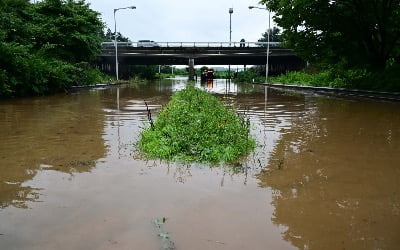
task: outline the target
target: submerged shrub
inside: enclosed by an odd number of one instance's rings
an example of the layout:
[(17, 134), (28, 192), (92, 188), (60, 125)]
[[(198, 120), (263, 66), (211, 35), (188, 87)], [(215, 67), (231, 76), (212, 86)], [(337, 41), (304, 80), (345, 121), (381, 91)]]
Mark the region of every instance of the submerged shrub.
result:
[(139, 142), (139, 148), (147, 157), (164, 159), (216, 163), (237, 161), (241, 157), (246, 155), (255, 148), (255, 140), (249, 136), (249, 121), (246, 117), (236, 114), (235, 111), (224, 106), (222, 102), (210, 94), (202, 90), (192, 87), (189, 87), (176, 93), (172, 96), (171, 100), (160, 112), (153, 125), (142, 132)]

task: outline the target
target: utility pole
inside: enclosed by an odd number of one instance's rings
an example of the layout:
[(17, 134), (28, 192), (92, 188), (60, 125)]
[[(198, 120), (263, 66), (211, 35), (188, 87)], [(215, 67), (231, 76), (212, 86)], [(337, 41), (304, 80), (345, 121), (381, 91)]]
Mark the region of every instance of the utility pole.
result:
[(255, 6), (249, 6), (249, 9), (260, 9), (268, 11), (268, 16), (267, 39), (267, 50), (266, 63), (265, 84), (268, 84), (268, 80), (269, 66), (269, 62), (270, 44), (270, 35), (271, 27), (270, 23), (271, 17), (270, 19), (271, 11), (267, 8), (266, 8)]
[(230, 31), (229, 42), (229, 46), (231, 46), (231, 37), (232, 33), (231, 24), (231, 17), (233, 12), (233, 8), (229, 8), (230, 20)]
[[(231, 38), (232, 32), (231, 17), (233, 12), (233, 8), (229, 8), (230, 22), (230, 26), (229, 41), (229, 47), (231, 47)], [(231, 79), (231, 74), (230, 65), (229, 63), (228, 73), (229, 75), (229, 79)]]
[(118, 8), (114, 9), (114, 25), (115, 23), (114, 32), (114, 36), (115, 54), (115, 64), (116, 78), (117, 82), (119, 80), (118, 63), (118, 51), (117, 46), (118, 48), (117, 39), (117, 28), (116, 17), (116, 13), (118, 10), (129, 9), (136, 9), (136, 7), (134, 6), (128, 6), (130, 7)]

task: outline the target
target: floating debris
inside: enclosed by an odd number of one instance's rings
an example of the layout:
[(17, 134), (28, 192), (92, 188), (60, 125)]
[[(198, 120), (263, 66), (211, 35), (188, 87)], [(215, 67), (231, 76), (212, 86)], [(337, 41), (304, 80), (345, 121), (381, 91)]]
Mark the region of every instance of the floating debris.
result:
[(161, 228), (162, 225), (164, 225), (167, 219), (168, 218), (164, 217), (162, 218), (157, 218), (152, 222), (159, 228)]
[(158, 236), (161, 238), (161, 249), (164, 250), (176, 250), (174, 242), (169, 238), (171, 238), (169, 233), (162, 230), (162, 226), (166, 223), (167, 219), (166, 217), (161, 217), (163, 218), (156, 218), (153, 222), (154, 224), (159, 230)]

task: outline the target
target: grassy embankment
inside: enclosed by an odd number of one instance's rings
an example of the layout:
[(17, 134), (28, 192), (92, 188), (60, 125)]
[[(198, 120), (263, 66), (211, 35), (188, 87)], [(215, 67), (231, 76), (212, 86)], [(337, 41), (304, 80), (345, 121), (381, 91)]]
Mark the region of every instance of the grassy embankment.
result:
[(351, 69), (343, 70), (327, 69), (327, 70), (312, 72), (307, 71), (289, 72), (280, 76), (270, 78), (270, 82), (274, 83), (293, 84), (307, 86), (330, 87), (337, 88), (358, 89), (378, 91), (382, 91), (395, 92), (400, 91), (400, 66), (393, 66), (383, 71), (352, 70)]
[[(400, 90), (400, 65), (394, 65), (382, 71), (368, 71), (364, 69), (324, 69), (308, 68), (301, 71), (296, 71), (288, 72), (279, 76), (270, 76), (268, 82), (272, 83), (289, 84), (305, 86), (328, 87), (337, 88), (358, 89), (378, 91), (399, 92)], [(265, 78), (260, 73), (253, 69), (251, 69), (241, 73), (240, 71), (235, 81), (240, 82), (248, 82), (261, 83), (265, 82)]]
[(190, 86), (183, 90), (175, 93), (168, 104), (159, 113), (157, 119), (153, 122), (150, 115), (150, 126), (146, 129), (142, 131), (138, 145), (140, 150), (149, 158), (158, 158), (162, 159), (195, 162), (209, 162), (213, 163), (230, 162), (238, 161), (241, 157), (245, 156), (255, 148), (255, 140), (249, 136), (250, 126), (249, 119), (242, 115), (238, 115), (233, 109), (225, 107), (222, 102), (210, 94), (202, 90)]

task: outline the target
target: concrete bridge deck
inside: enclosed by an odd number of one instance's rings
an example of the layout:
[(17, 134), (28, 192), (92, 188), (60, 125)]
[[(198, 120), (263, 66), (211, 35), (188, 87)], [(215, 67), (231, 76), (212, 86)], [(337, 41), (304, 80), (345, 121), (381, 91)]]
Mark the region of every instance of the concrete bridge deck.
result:
[[(127, 43), (118, 43), (118, 62), (121, 69), (129, 65), (231, 65), (265, 65), (267, 61), (267, 52), (266, 43), (246, 43), (242, 44), (238, 43), (221, 43), (209, 43), (189, 42), (185, 43), (179, 42), (157, 43), (158, 46), (148, 47), (137, 47), (137, 44), (129, 42)], [(269, 54), (269, 71), (272, 75), (284, 72), (288, 70), (295, 70), (304, 66), (304, 61), (295, 55), (291, 49), (282, 48), (279, 43), (270, 43)], [(110, 42), (109, 46), (104, 46), (100, 55), (100, 65), (102, 70), (106, 72), (110, 70), (110, 73), (115, 71), (115, 48)]]
[[(267, 53), (266, 48), (248, 47), (243, 48), (237, 47), (228, 48), (224, 47), (152, 47), (148, 48), (128, 47), (118, 47), (118, 60), (120, 64), (128, 64), (133, 65), (138, 64), (153, 65), (151, 64), (172, 65), (188, 65), (188, 59), (195, 59), (195, 64), (198, 65), (242, 65), (246, 64), (259, 65), (266, 63)], [(296, 60), (298, 58), (293, 54), (292, 50), (280, 48), (270, 48), (269, 60), (272, 64), (278, 61)], [(100, 55), (101, 59), (105, 62), (115, 62), (115, 49), (111, 48), (105, 48)]]

